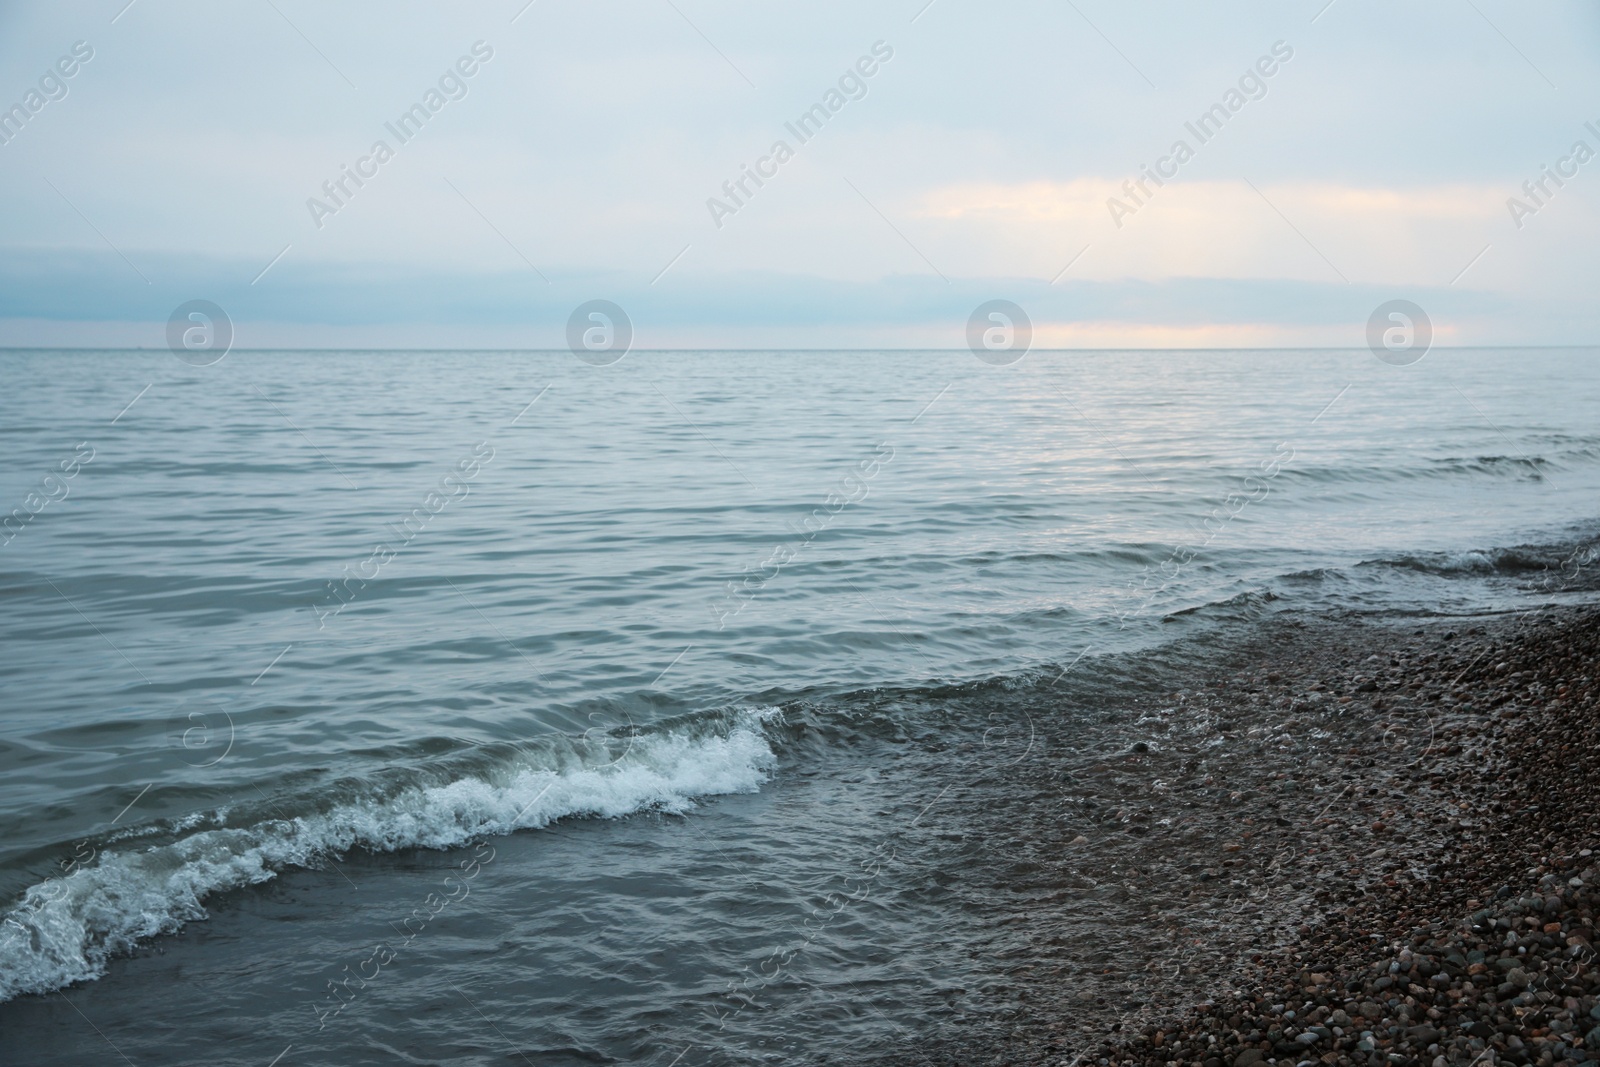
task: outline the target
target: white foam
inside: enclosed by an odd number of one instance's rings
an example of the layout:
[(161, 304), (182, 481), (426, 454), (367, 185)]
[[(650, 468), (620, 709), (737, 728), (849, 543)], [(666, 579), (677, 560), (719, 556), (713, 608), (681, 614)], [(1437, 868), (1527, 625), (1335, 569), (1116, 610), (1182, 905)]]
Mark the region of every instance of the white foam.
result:
[(200, 832), (142, 851), (102, 851), (95, 866), (30, 887), (0, 927), (0, 1003), (22, 994), (46, 992), (103, 975), (108, 959), (150, 937), (174, 931), (206, 914), (201, 903), (208, 895), (272, 879), (280, 870), (312, 864), (357, 846), (384, 852), (408, 847), (451, 848), (484, 836), (540, 827), (569, 816), (617, 817), (649, 809), (682, 814), (693, 807), (695, 797), (758, 791), (777, 761), (759, 722), (777, 712), (747, 713), (723, 733), (708, 736), (668, 733), (639, 737), (619, 761), (596, 767), (578, 762), (554, 770), (508, 764), (498, 772), (427, 787), (411, 787), (390, 798), (340, 805), (322, 814)]

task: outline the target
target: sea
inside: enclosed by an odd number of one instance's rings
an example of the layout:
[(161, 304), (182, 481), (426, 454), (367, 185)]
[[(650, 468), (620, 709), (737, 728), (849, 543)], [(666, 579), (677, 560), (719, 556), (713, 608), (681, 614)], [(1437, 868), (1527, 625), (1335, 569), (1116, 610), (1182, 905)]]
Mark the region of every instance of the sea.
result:
[(1576, 599), (1570, 579), (1600, 560), (1600, 350), (1440, 348), (1403, 367), (1362, 350), (1038, 351), (999, 366), (962, 351), (640, 351), (602, 367), (558, 351), (236, 351), (205, 367), (160, 350), (4, 350), (0, 366), (0, 1063), (21, 1065), (708, 1064), (869, 1063), (1018, 1008), (1004, 976), (1026, 952), (1007, 924), (1034, 903), (1005, 894), (1006, 837), (991, 814), (1041, 733), (1069, 741), (1115, 719), (1129, 692), (1184, 689), (1228, 642), (1296, 618), (1468, 618)]

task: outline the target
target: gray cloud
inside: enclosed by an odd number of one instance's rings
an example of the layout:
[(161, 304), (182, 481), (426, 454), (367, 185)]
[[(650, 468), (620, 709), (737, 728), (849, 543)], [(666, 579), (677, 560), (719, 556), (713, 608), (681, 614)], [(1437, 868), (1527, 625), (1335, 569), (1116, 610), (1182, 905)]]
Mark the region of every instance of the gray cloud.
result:
[[(1600, 116), (1600, 15), (1592, 4), (1426, 3), (1397, 8), (1370, 0), (1238, 4), (1222, 10), (1080, 2), (1082, 12), (1040, 0), (983, 8), (942, 0), (912, 22), (922, 2), (754, 8), (724, 0), (678, 5), (645, 2), (524, 7), (520, 0), (458, 12), (421, 4), (339, 7), (286, 0), (270, 5), (148, 4), (82, 3), (0, 9), (0, 107), (20, 98), (76, 40), (89, 41), (96, 56), (0, 153), (5, 319), (59, 324), (66, 344), (76, 322), (159, 321), (181, 299), (214, 298), (246, 319), (307, 324), (530, 324), (560, 318), (576, 301), (603, 294), (708, 345), (726, 325), (827, 327), (844, 344), (856, 325), (936, 329), (997, 294), (1029, 304), (1044, 321), (1345, 328), (1398, 289), (1471, 327), (1460, 339), (1592, 339), (1587, 303), (1600, 169), (1585, 172), (1522, 233), (1507, 224), (1502, 202)], [(1156, 156), (1278, 39), (1292, 44), (1296, 59), (1185, 170), (1134, 235), (1109, 234), (1103, 206), (1029, 226), (927, 215), (928, 198), (955, 187), (1120, 182)], [(1349, 216), (1301, 215), (1272, 235), (1251, 215), (1252, 241), (1207, 257), (1188, 245), (1197, 214), (1248, 209), (1197, 197), (1204, 184), (1273, 189), (1319, 183), (1358, 214), (1387, 190), (1425, 200), (1449, 186), (1485, 190), (1481, 212), (1448, 223), (1461, 247), (1428, 230), (1373, 224), (1352, 241)], [(704, 203), (880, 38), (896, 56), (748, 208), (716, 230)], [(496, 57), (319, 230), (306, 203), (386, 134), (385, 127), (479, 39)], [(1323, 281), (1297, 230), (1347, 269), (1351, 285)], [(1102, 242), (1068, 280), (1043, 284), (1079, 246)], [(1444, 282), (1479, 248), (1493, 246), (1459, 292)], [(287, 245), (290, 250), (255, 287), (248, 282)], [(1394, 263), (1437, 263), (1398, 277)], [(689, 246), (658, 284), (649, 280)]]

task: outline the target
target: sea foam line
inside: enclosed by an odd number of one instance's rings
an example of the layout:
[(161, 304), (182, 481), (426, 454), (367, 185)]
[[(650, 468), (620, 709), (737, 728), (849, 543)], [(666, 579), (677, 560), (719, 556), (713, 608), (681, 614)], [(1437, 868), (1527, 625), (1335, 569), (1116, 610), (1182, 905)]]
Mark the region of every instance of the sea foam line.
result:
[(620, 761), (600, 766), (569, 764), (555, 769), (509, 764), (497, 772), (461, 778), (443, 785), (407, 787), (392, 797), (341, 804), (323, 813), (203, 831), (141, 851), (100, 851), (97, 864), (30, 887), (0, 925), (0, 1002), (25, 994), (39, 994), (103, 976), (108, 960), (151, 937), (175, 932), (189, 922), (207, 917), (202, 902), (210, 895), (268, 881), (285, 869), (312, 866), (357, 847), (383, 852), (418, 847), (449, 850), (483, 837), (539, 827), (570, 817), (616, 818), (648, 809), (682, 815), (693, 808), (695, 797), (757, 792), (777, 762), (761, 725), (776, 709), (742, 714), (721, 734), (665, 732), (639, 737)]

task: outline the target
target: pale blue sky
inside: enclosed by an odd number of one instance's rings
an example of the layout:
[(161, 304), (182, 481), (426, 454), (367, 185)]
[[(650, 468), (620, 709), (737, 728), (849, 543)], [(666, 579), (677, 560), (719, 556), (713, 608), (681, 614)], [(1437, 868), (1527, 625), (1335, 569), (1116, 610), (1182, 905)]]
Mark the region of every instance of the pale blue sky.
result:
[[(560, 347), (572, 307), (602, 297), (629, 309), (639, 347), (960, 347), (966, 315), (986, 299), (1013, 299), (1031, 314), (1040, 346), (1360, 345), (1369, 312), (1388, 298), (1414, 299), (1432, 315), (1440, 344), (1591, 343), (1600, 339), (1595, 293), (1600, 159), (1589, 161), (1516, 225), (1506, 203), (1583, 140), (1600, 152), (1600, 5), (1479, 0), (1396, 5), (1369, 0), (1221, 4), (922, 0), (755, 5), (719, 0), (517, 0), (469, 5), (321, 5), (308, 0), (98, 1), (0, 5), (0, 107), (23, 103), (79, 40), (94, 52), (0, 149), (0, 345), (161, 344), (167, 314), (189, 298), (215, 300), (235, 319), (238, 346)], [(480, 41), (492, 52), (407, 144), (386, 129)], [(1186, 129), (1278, 43), (1293, 53), (1204, 145)], [(892, 52), (804, 145), (786, 128), (879, 43)], [(382, 138), (394, 152), (319, 228), (306, 203)], [(706, 202), (782, 138), (795, 153), (718, 226)], [(1106, 203), (1182, 138), (1195, 150), (1173, 178), (1116, 221)]]

